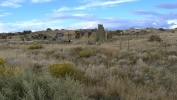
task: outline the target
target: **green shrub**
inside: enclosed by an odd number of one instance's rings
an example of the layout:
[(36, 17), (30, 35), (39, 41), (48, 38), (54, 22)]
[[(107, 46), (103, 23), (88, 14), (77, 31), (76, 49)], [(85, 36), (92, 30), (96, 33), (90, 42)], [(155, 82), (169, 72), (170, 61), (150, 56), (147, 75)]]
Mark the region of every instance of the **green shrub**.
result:
[(166, 43), (166, 46), (171, 46), (171, 43), (167, 42), (169, 43)]
[(59, 29), (55, 29), (55, 31), (59, 31)]
[(46, 31), (52, 31), (52, 29), (51, 28), (47, 28)]
[(59, 77), (65, 77), (66, 75), (73, 76), (78, 79), (81, 79), (83, 76), (82, 72), (76, 69), (74, 65), (75, 64), (69, 63), (61, 63), (57, 64), (53, 64), (50, 66), (49, 67), (49, 71), (51, 74), (53, 76), (58, 78)]
[(161, 54), (158, 52), (151, 52), (151, 54), (150, 55), (153, 60), (155, 59), (159, 59), (162, 58), (162, 54)]
[(150, 36), (148, 41), (151, 42), (155, 42), (153, 41), (159, 42), (163, 41), (162, 40), (158, 35), (152, 35)]
[(30, 30), (25, 30), (24, 29), (23, 34), (29, 34), (33, 32)]
[(5, 60), (2, 58), (0, 58), (0, 67), (4, 67), (5, 65)]
[(29, 46), (28, 50), (29, 49), (40, 49), (45, 48), (40, 44), (36, 45), (33, 45)]
[(57, 78), (50, 77), (52, 76), (46, 73), (42, 73), (39, 75), (34, 74), (27, 71), (28, 72), (16, 74), (14, 76), (10, 77), (0, 77), (0, 99), (3, 100), (87, 100), (87, 98), (83, 93), (83, 88), (79, 82), (74, 80), (73, 79), (69, 77), (56, 79)]
[(79, 55), (81, 56), (79, 57), (86, 57), (87, 58), (91, 56), (95, 55), (95, 51), (93, 50), (83, 49), (85, 50), (80, 51)]

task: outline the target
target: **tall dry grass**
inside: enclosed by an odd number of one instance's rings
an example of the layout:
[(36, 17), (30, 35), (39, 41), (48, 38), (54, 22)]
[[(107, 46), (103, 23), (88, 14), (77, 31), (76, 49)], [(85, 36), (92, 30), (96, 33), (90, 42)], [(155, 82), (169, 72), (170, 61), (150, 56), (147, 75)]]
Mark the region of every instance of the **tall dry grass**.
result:
[[(130, 38), (125, 36), (119, 37), (115, 37), (113, 42), (102, 43), (100, 46), (92, 45), (75, 43), (71, 44), (41, 44), (45, 48), (32, 50), (28, 49), (29, 46), (34, 44), (16, 44), (10, 45), (6, 43), (1, 44), (0, 53), (0, 58), (4, 58), (6, 63), (11, 67), (19, 67), (25, 71), (30, 72), (30, 74), (24, 76), (24, 80), (23, 84), (25, 93), (31, 98), (34, 96), (37, 98), (41, 96), (47, 98), (45, 93), (46, 89), (41, 87), (38, 91), (40, 95), (32, 95), (37, 92), (35, 92), (26, 86), (31, 85), (32, 88), (36, 88), (36, 86), (32, 87), (34, 84), (33, 82), (29, 84), (25, 81), (29, 81), (26, 77), (32, 80), (40, 81), (42, 85), (49, 84), (52, 91), (59, 91), (56, 93), (62, 94), (60, 99), (67, 100), (68, 98), (72, 100), (78, 100), (78, 98), (82, 98), (77, 94), (84, 93), (80, 95), (82, 95), (85, 100), (175, 100), (177, 97), (177, 73), (176, 75), (177, 69), (176, 65), (177, 63), (177, 53), (175, 48), (171, 49), (171, 48), (164, 50), (164, 47), (158, 48), (150, 47), (153, 45), (159, 45), (155, 42), (149, 43), (147, 41), (149, 35), (146, 35), (137, 37), (133, 36), (132, 35), (130, 45), (131, 46), (128, 51), (127, 44), (127, 39)], [(83, 75), (82, 79), (77, 80), (70, 76), (71, 79), (51, 78), (52, 77), (47, 70), (51, 64), (63, 63), (61, 62), (70, 62), (74, 63), (77, 69), (81, 71)], [(89, 49), (94, 51), (96, 53), (94, 55), (87, 57), (82, 57), (78, 54), (85, 49)], [(6, 82), (16, 82), (19, 84), (16, 80), (23, 81), (17, 76), (15, 76), (14, 80), (6, 80)], [(124, 44), (122, 49), (119, 48), (120, 38), (124, 38), (121, 44)], [(6, 98), (5, 91), (4, 89), (4, 93), (0, 93), (0, 98)], [(168, 39), (171, 44), (175, 44), (175, 38), (172, 38), (172, 40)], [(47, 94), (53, 97), (59, 98), (57, 95)], [(45, 80), (45, 77), (47, 77), (50, 81)], [(61, 83), (55, 81), (59, 79)], [(33, 91), (32, 93), (28, 92), (27, 90)], [(73, 95), (77, 99), (71, 98)], [(80, 88), (83, 91), (79, 92)], [(59, 85), (64, 86), (60, 87)], [(169, 38), (168, 36), (165, 38)], [(75, 93), (74, 95), (71, 93)], [(144, 46), (142, 45), (147, 44)], [(41, 73), (48, 73), (44, 74)]]

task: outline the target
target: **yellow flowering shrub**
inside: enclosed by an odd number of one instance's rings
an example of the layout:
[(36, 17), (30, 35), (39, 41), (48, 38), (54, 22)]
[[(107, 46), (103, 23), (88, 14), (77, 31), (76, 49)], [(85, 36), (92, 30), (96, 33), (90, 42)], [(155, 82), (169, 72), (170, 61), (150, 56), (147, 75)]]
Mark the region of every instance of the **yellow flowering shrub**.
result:
[(89, 57), (95, 55), (95, 51), (93, 50), (83, 49), (85, 50), (80, 51), (80, 55), (79, 53), (80, 57), (84, 57), (88, 58)]
[(43, 49), (44, 47), (40, 44), (36, 44), (38, 45), (33, 45), (29, 46), (28, 50), (29, 49)]
[(0, 75), (4, 76), (5, 75), (9, 75), (10, 76), (20, 72), (22, 70), (18, 67), (13, 68), (11, 67), (0, 67)]
[(5, 60), (2, 58), (0, 58), (0, 67), (4, 67), (5, 65)]
[(73, 76), (78, 79), (79, 77), (79, 79), (83, 76), (82, 72), (76, 69), (74, 65), (75, 64), (69, 63), (65, 63), (67, 62), (63, 63), (53, 64), (49, 66), (49, 70), (50, 74), (54, 77), (58, 77), (56, 78), (61, 77), (65, 77), (66, 75)]
[(10, 76), (20, 72), (22, 70), (18, 67), (11, 67), (5, 64), (5, 60), (2, 58), (0, 58), (0, 75), (4, 76), (5, 75), (10, 75)]

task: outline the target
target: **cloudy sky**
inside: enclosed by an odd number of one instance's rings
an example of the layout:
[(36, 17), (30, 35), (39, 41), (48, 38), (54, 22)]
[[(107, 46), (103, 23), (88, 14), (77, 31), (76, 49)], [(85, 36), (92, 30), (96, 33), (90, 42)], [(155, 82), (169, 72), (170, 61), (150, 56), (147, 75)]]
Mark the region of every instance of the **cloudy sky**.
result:
[(149, 27), (162, 28), (177, 28), (177, 0), (0, 0), (0, 32), (14, 32), (26, 30), (46, 30), (47, 28), (56, 29), (66, 29), (97, 28), (97, 24), (103, 24), (104, 28), (110, 30), (120, 29), (139, 28), (145, 28)]

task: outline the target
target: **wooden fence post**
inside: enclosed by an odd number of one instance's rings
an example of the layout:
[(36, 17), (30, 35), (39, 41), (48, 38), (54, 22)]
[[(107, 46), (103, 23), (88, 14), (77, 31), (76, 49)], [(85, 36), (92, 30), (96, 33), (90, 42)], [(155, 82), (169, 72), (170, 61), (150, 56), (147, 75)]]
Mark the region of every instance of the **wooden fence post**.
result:
[(98, 49), (98, 42), (96, 42), (96, 45)]
[(166, 51), (166, 39), (165, 41), (165, 53)]
[(122, 38), (120, 41), (120, 50), (122, 49), (122, 45), (121, 47), (122, 43)]
[(128, 39), (128, 52), (129, 50), (129, 37)]

